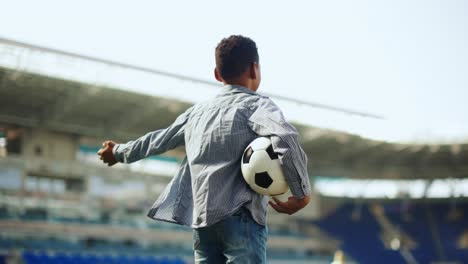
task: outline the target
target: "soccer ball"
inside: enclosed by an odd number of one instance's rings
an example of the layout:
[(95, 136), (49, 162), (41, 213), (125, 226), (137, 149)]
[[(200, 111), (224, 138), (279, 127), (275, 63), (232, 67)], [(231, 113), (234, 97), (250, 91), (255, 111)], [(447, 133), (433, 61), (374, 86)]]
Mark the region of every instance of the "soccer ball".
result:
[(270, 139), (266, 137), (259, 137), (250, 143), (244, 151), (241, 162), (241, 168), (243, 176), (248, 185), (256, 192), (260, 194), (273, 196), (282, 194), (288, 191), (288, 186), (283, 174), (280, 162), (277, 154), (273, 150), (272, 144)]

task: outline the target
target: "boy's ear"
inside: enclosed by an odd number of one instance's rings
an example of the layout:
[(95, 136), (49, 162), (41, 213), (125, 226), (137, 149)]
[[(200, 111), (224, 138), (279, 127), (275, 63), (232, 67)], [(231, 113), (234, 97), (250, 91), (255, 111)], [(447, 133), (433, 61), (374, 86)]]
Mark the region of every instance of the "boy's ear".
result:
[(249, 77), (252, 79), (256, 79), (257, 77), (256, 67), (258, 67), (257, 63), (253, 62), (252, 62), (249, 68)]
[(218, 70), (216, 67), (214, 70), (214, 74), (217, 81), (221, 82), (225, 82), (224, 81), (220, 75)]

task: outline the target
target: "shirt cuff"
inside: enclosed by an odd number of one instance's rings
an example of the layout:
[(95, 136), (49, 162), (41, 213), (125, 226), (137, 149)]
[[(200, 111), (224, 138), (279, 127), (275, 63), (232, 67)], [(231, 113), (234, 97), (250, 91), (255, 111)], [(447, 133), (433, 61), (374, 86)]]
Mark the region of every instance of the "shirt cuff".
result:
[(113, 148), (112, 152), (113, 152), (114, 157), (118, 162), (123, 163), (123, 153), (122, 153), (118, 151), (121, 146), (121, 144), (116, 144)]
[(297, 181), (289, 183), (290, 190), (292, 194), (295, 198), (300, 199), (304, 198), (306, 196), (310, 195), (311, 191), (311, 188), (309, 183), (308, 182), (304, 182), (304, 180), (300, 180), (302, 181)]

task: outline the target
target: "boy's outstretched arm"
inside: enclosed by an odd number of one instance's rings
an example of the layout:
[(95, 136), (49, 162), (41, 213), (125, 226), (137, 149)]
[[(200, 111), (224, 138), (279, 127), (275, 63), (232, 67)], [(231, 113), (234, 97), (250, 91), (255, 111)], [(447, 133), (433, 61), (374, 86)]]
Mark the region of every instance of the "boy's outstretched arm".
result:
[(117, 144), (112, 141), (107, 141), (103, 142), (103, 148), (98, 151), (101, 160), (109, 166), (116, 164), (117, 162), (130, 163), (140, 160), (149, 156), (160, 154), (168, 150), (173, 149), (185, 143), (184, 137), (185, 133), (185, 126), (188, 120), (189, 114), (192, 108), (190, 108), (178, 117), (173, 124), (166, 128), (151, 132), (133, 141), (130, 141), (124, 144)]

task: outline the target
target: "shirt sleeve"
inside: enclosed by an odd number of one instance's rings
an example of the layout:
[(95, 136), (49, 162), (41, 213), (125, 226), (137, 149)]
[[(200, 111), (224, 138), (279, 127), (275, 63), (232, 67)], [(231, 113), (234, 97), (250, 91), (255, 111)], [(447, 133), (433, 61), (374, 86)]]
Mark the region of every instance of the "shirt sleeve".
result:
[(293, 126), (286, 121), (282, 112), (269, 98), (262, 98), (256, 106), (252, 108), (252, 113), (249, 118), (249, 125), (256, 135), (270, 137), (274, 151), (278, 154), (286, 180), (294, 197), (301, 199), (311, 193), (311, 186), (308, 174), (307, 165), (307, 157), (300, 145), (298, 141), (298, 132)]
[(147, 134), (133, 141), (130, 141), (124, 144), (116, 144), (113, 149), (113, 154), (117, 161), (124, 163), (132, 163), (150, 156), (160, 154), (184, 144), (185, 128), (190, 112), (192, 108), (190, 108), (178, 117), (173, 124), (166, 128), (147, 133)]

